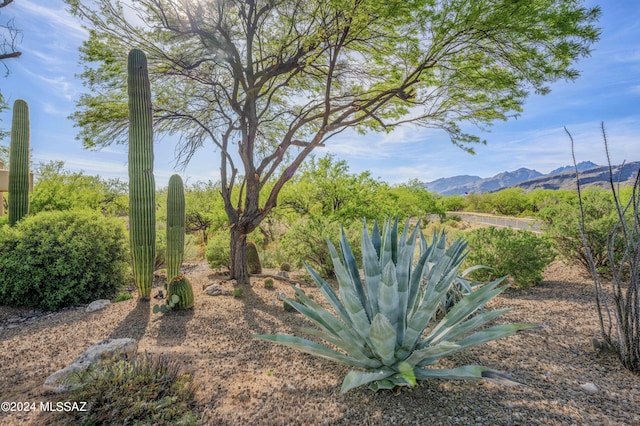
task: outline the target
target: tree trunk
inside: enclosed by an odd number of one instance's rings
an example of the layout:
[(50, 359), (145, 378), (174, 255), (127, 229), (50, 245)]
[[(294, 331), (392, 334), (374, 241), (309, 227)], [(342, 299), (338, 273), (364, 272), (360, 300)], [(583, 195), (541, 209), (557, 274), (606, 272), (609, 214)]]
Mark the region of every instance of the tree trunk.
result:
[(237, 280), (237, 283), (241, 285), (249, 285), (250, 281), (246, 259), (246, 235), (240, 231), (233, 228), (231, 230), (230, 255), (230, 259), (231, 263), (230, 268), (230, 277)]

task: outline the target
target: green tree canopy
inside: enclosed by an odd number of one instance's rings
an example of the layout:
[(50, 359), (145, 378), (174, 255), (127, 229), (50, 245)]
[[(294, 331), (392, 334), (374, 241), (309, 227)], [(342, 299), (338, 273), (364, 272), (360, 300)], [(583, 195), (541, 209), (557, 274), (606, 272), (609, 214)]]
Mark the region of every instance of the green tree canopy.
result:
[[(246, 235), (258, 226), (277, 202), (279, 192), (313, 150), (346, 129), (389, 131), (399, 124), (409, 122), (446, 131), (453, 143), (470, 150), (469, 143), (482, 141), (479, 137), (463, 130), (461, 123), (471, 123), (482, 127), (519, 113), (529, 92), (548, 93), (551, 81), (575, 79), (579, 74), (573, 64), (587, 54), (600, 33), (594, 25), (600, 13), (599, 7), (586, 8), (580, 0), (191, 0), (66, 0), (74, 14), (81, 16), (91, 35), (81, 49), (86, 68), (81, 76), (89, 92), (81, 97), (74, 115), (84, 146), (91, 147), (125, 141), (128, 122), (124, 72), (127, 53), (133, 47), (146, 51), (154, 94), (155, 129), (180, 136), (179, 158), (186, 163), (203, 144), (212, 142), (220, 154), (221, 192), (231, 227), (232, 276), (247, 283), (244, 251)], [(241, 187), (243, 204), (232, 203), (232, 190)]]

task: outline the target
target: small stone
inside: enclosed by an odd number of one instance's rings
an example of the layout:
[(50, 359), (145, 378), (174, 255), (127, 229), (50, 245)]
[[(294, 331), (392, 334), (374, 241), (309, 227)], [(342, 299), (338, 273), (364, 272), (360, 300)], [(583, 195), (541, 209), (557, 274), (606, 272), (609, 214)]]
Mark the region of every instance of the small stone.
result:
[(225, 295), (228, 293), (221, 285), (217, 284), (213, 284), (213, 285), (208, 286), (204, 291), (207, 295), (214, 296)]
[(14, 323), (23, 321), (24, 319), (18, 316), (14, 316), (7, 319), (8, 324), (9, 323)]
[(579, 386), (586, 392), (592, 394), (599, 392), (599, 389), (594, 383), (588, 382), (581, 385)]
[(85, 311), (88, 313), (104, 309), (105, 308), (111, 304), (110, 300), (106, 299), (100, 299), (92, 302), (88, 305)]

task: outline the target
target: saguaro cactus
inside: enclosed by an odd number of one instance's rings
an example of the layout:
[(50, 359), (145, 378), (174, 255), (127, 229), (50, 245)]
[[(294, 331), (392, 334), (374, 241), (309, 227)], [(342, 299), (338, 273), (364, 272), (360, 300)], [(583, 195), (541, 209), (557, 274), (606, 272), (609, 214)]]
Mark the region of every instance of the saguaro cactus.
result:
[(166, 243), (167, 283), (170, 283), (173, 278), (179, 275), (184, 253), (185, 227), (186, 220), (185, 213), (185, 205), (184, 188), (182, 180), (179, 175), (175, 174), (170, 177), (168, 188), (167, 211)]
[(17, 99), (14, 103), (12, 121), (10, 144), (9, 187), (9, 202), (8, 223), (12, 226), (28, 213), (29, 205), (29, 141), (30, 137), (29, 118), (29, 110), (27, 102), (21, 99)]
[(153, 140), (151, 95), (146, 56), (143, 52), (137, 49), (132, 49), (129, 54), (128, 60), (129, 136), (129, 164), (130, 240), (133, 264), (133, 272), (140, 299), (149, 299), (152, 285), (155, 254), (155, 182), (153, 172)]

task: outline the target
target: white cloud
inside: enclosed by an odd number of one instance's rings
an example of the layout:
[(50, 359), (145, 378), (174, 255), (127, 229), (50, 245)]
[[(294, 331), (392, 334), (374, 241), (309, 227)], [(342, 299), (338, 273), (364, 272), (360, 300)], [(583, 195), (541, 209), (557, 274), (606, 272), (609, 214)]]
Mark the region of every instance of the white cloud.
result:
[(72, 38), (78, 41), (82, 41), (88, 37), (88, 33), (81, 25), (78, 20), (66, 11), (62, 2), (58, 1), (49, 2), (49, 6), (53, 3), (53, 7), (46, 7), (32, 0), (21, 0), (14, 3), (17, 16), (21, 19), (20, 28), (26, 28), (28, 22), (37, 22), (39, 26), (37, 28), (32, 26), (28, 28), (35, 30), (43, 31), (42, 24), (44, 23), (51, 29), (55, 29), (54, 35), (57, 39), (62, 36)]

